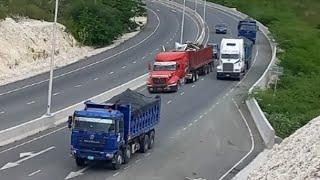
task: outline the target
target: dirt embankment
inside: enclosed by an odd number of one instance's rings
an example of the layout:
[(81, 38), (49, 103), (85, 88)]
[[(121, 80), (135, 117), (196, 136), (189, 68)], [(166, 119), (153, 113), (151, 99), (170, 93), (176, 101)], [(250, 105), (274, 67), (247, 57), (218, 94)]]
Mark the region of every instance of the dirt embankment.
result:
[[(2, 85), (26, 78), (48, 71), (52, 49), (52, 23), (48, 22), (29, 19), (24, 18), (16, 20), (10, 18), (0, 21), (0, 85)], [(114, 47), (134, 36), (140, 31), (141, 27), (145, 25), (146, 21), (146, 17), (138, 17), (134, 20), (141, 25), (135, 32), (125, 34), (117, 40), (110, 46), (98, 49), (94, 49), (91, 47), (81, 46), (70, 34), (65, 31), (65, 26), (58, 24), (56, 36), (55, 64), (55, 68), (67, 65), (83, 58), (83, 57), (93, 55)]]

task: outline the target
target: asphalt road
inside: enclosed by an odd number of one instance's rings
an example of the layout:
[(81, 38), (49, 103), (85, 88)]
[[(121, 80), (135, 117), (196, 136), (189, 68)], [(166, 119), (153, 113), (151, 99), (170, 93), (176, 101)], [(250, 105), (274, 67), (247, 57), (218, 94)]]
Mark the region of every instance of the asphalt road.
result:
[[(249, 88), (260, 76), (270, 61), (271, 51), (265, 38), (260, 33), (255, 52), (256, 61), (247, 76), (241, 82), (233, 81), (217, 81), (214, 73), (201, 77), (199, 81), (194, 84), (184, 85), (178, 93), (172, 93), (162, 94), (162, 110), (161, 121), (156, 131), (156, 143), (154, 149), (145, 154), (136, 154), (129, 164), (123, 167), (118, 171), (113, 171), (99, 164), (92, 167), (78, 168), (70, 155), (69, 149), (70, 133), (65, 127), (61, 126), (41, 133), (0, 149), (0, 167), (10, 162), (19, 162), (17, 166), (0, 171), (0, 179), (50, 179), (64, 179), (70, 175), (79, 175), (73, 179), (101, 179), (134, 180), (179, 179), (183, 180), (187, 177), (192, 178), (204, 178), (208, 180), (214, 180), (223, 177), (229, 179), (235, 171), (230, 171), (236, 163), (248, 154), (246, 161), (235, 168), (238, 169), (263, 148), (260, 138), (243, 102)], [(236, 35), (236, 26), (237, 20), (209, 7), (207, 11), (207, 23), (210, 28), (218, 22), (224, 22), (230, 25), (231, 33), (227, 35), (217, 35), (210, 33), (209, 42), (219, 42), (222, 37), (226, 36), (230, 37)], [(31, 151), (25, 157), (19, 158), (19, 154)], [(139, 91), (147, 94), (145, 87), (141, 87)], [(254, 140), (250, 139), (253, 134)], [(165, 8), (159, 11), (164, 12)], [(164, 14), (170, 15), (170, 12)]]
[[(55, 75), (53, 93), (52, 112), (54, 112), (87, 99), (101, 93), (120, 85), (147, 72), (147, 66), (148, 62), (152, 61), (155, 54), (160, 51), (162, 45), (169, 48), (180, 39), (180, 28), (181, 14), (179, 11), (175, 12), (168, 8), (157, 3), (149, 3), (148, 23), (142, 32), (135, 37), (115, 48), (68, 66), (54, 71)], [(47, 78), (50, 76), (46, 73), (28, 79), (4, 86), (0, 87), (0, 130), (6, 129), (20, 124), (44, 115), (46, 111), (47, 95), (48, 83)], [(186, 15), (186, 29), (184, 35), (185, 40), (196, 40), (199, 31), (193, 19)]]

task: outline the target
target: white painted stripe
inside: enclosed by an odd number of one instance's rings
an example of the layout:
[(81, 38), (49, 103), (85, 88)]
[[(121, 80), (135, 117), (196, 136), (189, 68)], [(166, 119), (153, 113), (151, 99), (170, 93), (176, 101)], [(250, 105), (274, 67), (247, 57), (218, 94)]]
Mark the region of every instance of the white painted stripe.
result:
[(181, 92), (180, 95), (184, 95), (184, 92)]
[(53, 96), (56, 96), (60, 94), (60, 92), (56, 92), (58, 93), (54, 93)]
[(134, 162), (137, 163), (141, 161), (141, 159), (139, 159)]
[(114, 74), (114, 72), (109, 72), (109, 76), (110, 75)]
[(189, 123), (188, 127), (191, 127), (193, 124), (194, 123)]
[(83, 85), (79, 84), (74, 86), (76, 88), (82, 87), (81, 86)]
[(195, 85), (192, 85), (192, 87), (195, 87)]
[(36, 101), (32, 101), (25, 104), (29, 105), (36, 103), (34, 102)]
[(1, 111), (0, 114), (4, 114), (5, 112), (6, 111)]
[(125, 170), (131, 167), (131, 165), (127, 165), (129, 166), (124, 167), (124, 171)]
[(113, 178), (114, 177), (120, 174), (118, 171), (117, 173), (113, 174)]
[(186, 130), (188, 128), (184, 127), (183, 130)]
[(169, 104), (173, 102), (170, 100), (166, 103)]
[(134, 61), (131, 63), (136, 64), (136, 61)]
[(41, 170), (36, 170), (38, 171), (33, 172), (28, 175), (28, 177), (30, 177), (41, 172)]
[(100, 78), (95, 78), (94, 81), (98, 80)]
[(124, 69), (128, 66), (123, 66), (120, 68)]
[(243, 114), (235, 100), (232, 97), (232, 100), (241, 116), (246, 125), (247, 128), (250, 135), (251, 144), (251, 148), (249, 152), (244, 156), (231, 168), (222, 176), (218, 179), (220, 180), (224, 179), (229, 173), (241, 163), (253, 152), (255, 145), (253, 135), (251, 130), (248, 124), (247, 120)]

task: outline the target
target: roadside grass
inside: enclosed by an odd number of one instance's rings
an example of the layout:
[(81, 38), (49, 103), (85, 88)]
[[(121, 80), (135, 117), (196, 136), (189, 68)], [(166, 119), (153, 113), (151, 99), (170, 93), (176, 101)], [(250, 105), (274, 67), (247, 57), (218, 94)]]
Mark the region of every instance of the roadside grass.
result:
[(275, 95), (274, 97), (272, 87), (265, 91), (259, 91), (256, 96), (259, 103), (273, 127), (274, 127), (278, 136), (285, 138), (307, 123), (315, 117), (320, 115), (320, 22), (320, 0), (258, 0), (210, 0), (210, 1), (231, 7), (235, 7), (239, 10), (258, 20), (267, 26), (277, 41), (278, 45), (283, 51), (277, 55), (279, 59), (279, 65), (284, 67), (284, 75), (280, 78)]

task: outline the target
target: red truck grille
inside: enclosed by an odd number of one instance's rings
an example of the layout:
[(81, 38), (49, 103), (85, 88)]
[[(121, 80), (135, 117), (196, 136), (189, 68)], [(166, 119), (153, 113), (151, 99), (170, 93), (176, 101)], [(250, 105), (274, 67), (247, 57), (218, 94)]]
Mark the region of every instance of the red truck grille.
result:
[(165, 85), (166, 83), (166, 79), (164, 78), (153, 78), (152, 80), (154, 84), (159, 85)]

